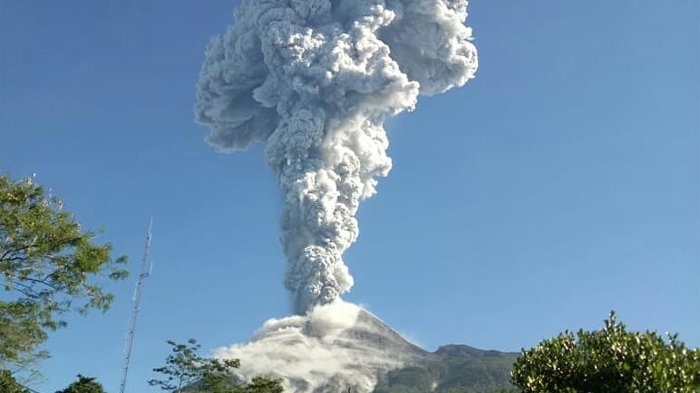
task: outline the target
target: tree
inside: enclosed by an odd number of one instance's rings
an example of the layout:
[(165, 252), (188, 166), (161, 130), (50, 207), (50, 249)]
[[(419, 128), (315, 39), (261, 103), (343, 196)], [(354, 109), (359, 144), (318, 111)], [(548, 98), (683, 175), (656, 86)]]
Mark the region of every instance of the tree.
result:
[(280, 380), (276, 379), (271, 379), (263, 377), (254, 377), (251, 382), (241, 390), (241, 393), (282, 393), (283, 389), (281, 385)]
[(110, 244), (95, 244), (95, 233), (82, 230), (72, 214), (64, 210), (61, 200), (47, 192), (30, 178), (14, 181), (6, 176), (0, 176), (0, 285), (4, 293), (0, 303), (0, 368), (17, 367), (47, 356), (46, 352), (38, 351), (37, 347), (47, 339), (48, 333), (66, 325), (61, 316), (74, 310), (84, 314), (91, 309), (107, 311), (114, 296), (103, 291), (101, 285), (94, 280), (104, 276), (114, 280), (125, 279), (129, 273), (120, 267), (127, 261), (124, 255), (112, 261)]
[(15, 380), (10, 371), (6, 370), (0, 370), (0, 392), (7, 393), (30, 393), (25, 387), (21, 385)]
[(198, 352), (202, 346), (194, 339), (189, 339), (186, 344), (180, 344), (170, 340), (166, 341), (171, 347), (171, 352), (166, 359), (166, 365), (152, 370), (163, 375), (163, 379), (152, 379), (147, 382), (152, 386), (158, 386), (163, 390), (175, 393), (193, 392), (214, 393), (282, 393), (281, 380), (255, 377), (249, 385), (241, 386), (233, 373), (240, 365), (240, 361), (236, 359), (219, 359), (202, 357)]
[(96, 378), (86, 377), (82, 375), (78, 374), (78, 380), (70, 384), (66, 389), (55, 392), (58, 393), (105, 393), (105, 391), (100, 383), (96, 382)]
[(551, 339), (542, 341), (536, 348), (524, 350), (516, 362), (512, 374), (513, 382), (526, 393), (560, 392), (565, 393), (625, 393), (629, 392), (650, 393), (691, 393), (700, 391), (700, 349), (689, 349), (679, 340), (677, 335), (670, 335), (667, 340), (655, 332), (628, 332), (624, 324), (616, 322), (616, 315), (612, 311), (602, 330), (592, 332), (580, 330), (575, 335), (567, 331)]
[(179, 393), (185, 388), (196, 385), (200, 389), (217, 393), (225, 392), (232, 388), (233, 381), (228, 378), (233, 369), (239, 367), (239, 361), (235, 359), (228, 360), (208, 359), (197, 354), (201, 346), (195, 339), (189, 339), (186, 344), (180, 344), (171, 340), (167, 341), (172, 353), (166, 359), (166, 365), (152, 371), (162, 374), (165, 379), (153, 379), (148, 381), (151, 386), (159, 386), (162, 390)]

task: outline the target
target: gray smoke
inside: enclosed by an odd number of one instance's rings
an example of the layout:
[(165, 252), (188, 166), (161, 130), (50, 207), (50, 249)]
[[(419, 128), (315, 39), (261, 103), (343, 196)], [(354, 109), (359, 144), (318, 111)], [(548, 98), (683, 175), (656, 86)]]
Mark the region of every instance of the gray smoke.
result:
[(342, 259), (343, 252), (358, 238), (358, 223), (355, 217), (360, 201), (376, 193), (377, 178), (388, 175), (392, 163), (386, 152), (389, 143), (383, 126), (385, 118), (414, 108), (418, 94), (435, 94), (463, 84), (473, 77), (477, 67), (476, 49), (471, 42), (471, 29), (465, 26), (467, 0), (243, 0), (235, 10), (235, 23), (226, 33), (211, 39), (198, 83), (196, 119), (212, 129), (207, 141), (221, 151), (230, 152), (247, 148), (254, 142), (263, 142), (268, 163), (277, 175), (284, 199), (281, 239), (289, 265), (285, 283), (293, 295), (295, 311), (301, 315), (317, 305), (331, 303), (353, 286), (353, 279)]

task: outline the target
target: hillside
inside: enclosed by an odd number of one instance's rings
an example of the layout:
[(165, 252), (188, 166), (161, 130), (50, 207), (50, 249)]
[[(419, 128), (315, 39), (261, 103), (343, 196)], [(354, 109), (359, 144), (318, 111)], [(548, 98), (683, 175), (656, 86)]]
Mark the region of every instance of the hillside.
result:
[(294, 316), (267, 321), (250, 342), (221, 349), (217, 355), (226, 358), (237, 358), (241, 360), (240, 376), (247, 379), (259, 374), (282, 378), (287, 393), (425, 393), (429, 392), (448, 393), (474, 393), (499, 392), (499, 389), (510, 388), (510, 370), (518, 354), (476, 349), (465, 345), (446, 345), (431, 353), (406, 340), (397, 332), (368, 311), (347, 302), (315, 308), (312, 313), (302, 316)]
[(518, 354), (477, 349), (466, 345), (447, 345), (441, 347), (435, 352), (428, 355), (418, 364), (391, 371), (381, 377), (373, 393), (424, 393), (428, 392), (445, 393), (490, 393), (515, 391), (510, 383), (509, 372)]

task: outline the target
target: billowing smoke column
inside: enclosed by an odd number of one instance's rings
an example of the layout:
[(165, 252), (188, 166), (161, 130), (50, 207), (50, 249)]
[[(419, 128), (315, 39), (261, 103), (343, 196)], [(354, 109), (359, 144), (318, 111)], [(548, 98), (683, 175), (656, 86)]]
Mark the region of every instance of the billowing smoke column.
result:
[(293, 294), (296, 313), (305, 313), (315, 305), (331, 303), (354, 284), (342, 258), (343, 252), (358, 238), (358, 223), (355, 217), (360, 201), (376, 193), (377, 177), (386, 176), (393, 165), (386, 153), (388, 142), (383, 125), (385, 118), (414, 108), (418, 94), (435, 94), (466, 83), (478, 69), (476, 49), (471, 42), (471, 29), (465, 26), (467, 0), (242, 0), (235, 12), (235, 23), (225, 34), (211, 38), (198, 85), (197, 120), (212, 129), (207, 141), (224, 152), (245, 149), (255, 142), (265, 142), (267, 162), (277, 175), (284, 198), (284, 209), (281, 221), (283, 247), (290, 266), (284, 283)]

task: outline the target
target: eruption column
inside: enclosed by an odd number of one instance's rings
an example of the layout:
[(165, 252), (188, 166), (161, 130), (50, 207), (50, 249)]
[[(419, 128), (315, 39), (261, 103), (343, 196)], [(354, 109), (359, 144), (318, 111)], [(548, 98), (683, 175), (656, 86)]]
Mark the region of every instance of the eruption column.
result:
[(358, 238), (358, 223), (355, 217), (360, 201), (376, 193), (377, 177), (387, 176), (392, 163), (386, 153), (388, 142), (383, 125), (385, 118), (414, 108), (418, 95), (439, 93), (468, 82), (478, 68), (476, 50), (471, 42), (471, 30), (465, 26), (467, 0), (243, 0), (235, 10), (235, 23), (225, 34), (213, 37), (208, 46), (198, 85), (196, 119), (212, 129), (207, 141), (221, 151), (230, 152), (246, 148), (255, 142), (265, 142), (267, 162), (278, 177), (284, 200), (281, 239), (289, 265), (285, 283), (292, 293), (296, 313), (305, 313), (316, 305), (330, 303), (352, 287), (354, 281), (342, 259), (343, 252)]

